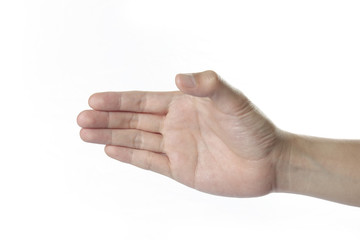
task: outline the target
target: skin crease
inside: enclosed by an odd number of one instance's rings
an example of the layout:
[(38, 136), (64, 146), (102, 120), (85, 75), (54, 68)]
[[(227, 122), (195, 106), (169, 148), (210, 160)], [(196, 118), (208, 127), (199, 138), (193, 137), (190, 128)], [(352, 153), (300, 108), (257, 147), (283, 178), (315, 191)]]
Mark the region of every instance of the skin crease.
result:
[[(202, 73), (193, 74), (196, 80), (196, 87), (188, 88), (180, 81), (187, 77), (179, 74), (176, 78), (177, 85), (183, 92), (172, 92), (166, 100), (165, 114), (160, 112), (154, 114), (162, 116), (161, 130), (156, 133), (162, 136), (160, 153), (144, 151), (134, 154), (133, 149), (143, 150), (140, 146), (127, 148), (123, 146), (108, 146), (104, 149), (110, 157), (169, 176), (179, 182), (201, 191), (213, 194), (236, 197), (253, 197), (268, 194), (274, 190), (276, 182), (275, 169), (278, 155), (279, 143), (280, 131), (240, 92), (230, 88), (214, 71), (207, 71)], [(100, 143), (111, 145), (101, 133), (92, 129), (98, 120), (94, 119), (95, 113), (85, 112), (79, 115), (78, 122), (83, 128), (80, 135), (84, 141)], [(99, 105), (112, 103), (104, 99), (104, 95), (95, 94), (90, 99), (90, 106), (96, 109), (103, 110)], [(146, 137), (142, 136), (140, 141), (142, 146), (147, 141)], [(147, 98), (146, 104), (150, 106), (156, 104)], [(199, 97), (188, 94), (195, 91)], [(120, 138), (127, 138), (123, 134)], [(226, 100), (229, 104), (223, 105)]]

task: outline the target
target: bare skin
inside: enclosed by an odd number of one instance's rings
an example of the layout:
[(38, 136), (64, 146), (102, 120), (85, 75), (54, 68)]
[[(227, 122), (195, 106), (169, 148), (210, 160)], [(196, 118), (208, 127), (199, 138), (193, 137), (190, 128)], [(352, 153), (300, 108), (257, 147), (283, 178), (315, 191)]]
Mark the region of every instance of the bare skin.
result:
[[(255, 197), (278, 191), (305, 194), (354, 205), (360, 205), (360, 190), (355, 191), (351, 199), (337, 198), (326, 193), (301, 186), (306, 184), (302, 178), (310, 174), (311, 164), (303, 164), (301, 149), (305, 149), (298, 139), (302, 138), (280, 130), (269, 120), (240, 92), (230, 87), (213, 70), (189, 75), (183, 74), (176, 75), (176, 83), (181, 92), (110, 92), (93, 94), (88, 101), (92, 110), (86, 110), (79, 114), (78, 123), (82, 128), (80, 134), (82, 139), (87, 142), (105, 144), (105, 152), (112, 158), (171, 177), (181, 183), (207, 193), (236, 197)], [(359, 170), (350, 181), (355, 183), (354, 188), (359, 187), (360, 159), (360, 143), (355, 141), (354, 151), (355, 160), (351, 160), (352, 167)], [(304, 170), (299, 172), (299, 163)], [(320, 179), (321, 174), (317, 173)]]

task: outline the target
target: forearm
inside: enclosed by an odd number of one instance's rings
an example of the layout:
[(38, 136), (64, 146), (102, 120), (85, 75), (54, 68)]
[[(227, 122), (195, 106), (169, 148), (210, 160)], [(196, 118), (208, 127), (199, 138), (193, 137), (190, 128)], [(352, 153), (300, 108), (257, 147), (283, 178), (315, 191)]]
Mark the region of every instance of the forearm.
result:
[(284, 142), (281, 157), (278, 162), (276, 172), (277, 172), (276, 191), (307, 195), (341, 203), (357, 206), (360, 206), (360, 140), (339, 140), (311, 137), (285, 133), (283, 137)]

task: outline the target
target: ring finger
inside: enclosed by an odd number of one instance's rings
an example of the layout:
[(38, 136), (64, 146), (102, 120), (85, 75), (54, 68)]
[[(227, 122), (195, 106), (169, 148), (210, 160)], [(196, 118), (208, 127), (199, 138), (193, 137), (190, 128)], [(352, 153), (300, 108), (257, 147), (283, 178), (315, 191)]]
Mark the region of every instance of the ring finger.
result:
[(133, 129), (82, 129), (80, 133), (81, 138), (86, 142), (102, 144), (119, 146), (137, 149), (146, 150), (154, 152), (162, 153), (164, 152), (163, 145), (163, 139), (162, 135)]

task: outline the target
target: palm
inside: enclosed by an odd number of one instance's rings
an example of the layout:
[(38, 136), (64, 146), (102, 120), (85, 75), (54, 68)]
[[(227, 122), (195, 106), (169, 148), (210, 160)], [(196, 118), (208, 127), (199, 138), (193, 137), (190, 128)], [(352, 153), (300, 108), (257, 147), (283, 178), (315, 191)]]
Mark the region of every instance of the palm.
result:
[[(175, 97), (171, 104), (164, 125), (164, 133), (163, 131), (165, 152), (169, 158), (171, 169), (172, 177), (176, 180), (199, 190), (215, 194), (235, 196), (256, 195), (261, 195), (271, 191), (274, 176), (271, 162), (265, 156), (271, 148), (272, 141), (263, 145), (263, 149), (259, 149), (259, 145), (254, 146), (250, 143), (259, 144), (266, 137), (270, 140), (274, 136), (258, 136), (248, 140), (249, 132), (241, 132), (241, 118), (223, 113), (213, 106), (211, 102), (207, 99), (196, 98), (185, 95)], [(274, 134), (271, 130), (273, 126), (268, 122), (269, 131), (266, 134)], [(260, 121), (264, 119), (253, 119)]]
[(80, 126), (84, 128), (81, 133), (82, 139), (88, 142), (107, 144), (106, 153), (111, 157), (147, 169), (166, 175), (184, 184), (202, 191), (214, 194), (230, 196), (258, 196), (271, 192), (275, 180), (274, 167), (272, 153), (276, 143), (276, 127), (248, 103), (242, 104), (244, 96), (240, 94), (232, 92), (234, 104), (226, 104), (225, 110), (216, 105), (212, 99), (206, 97), (200, 98), (177, 92), (160, 93), (138, 92), (126, 92), (122, 93), (98, 93), (90, 99), (90, 105), (97, 111), (86, 111), (80, 114), (78, 120)]

